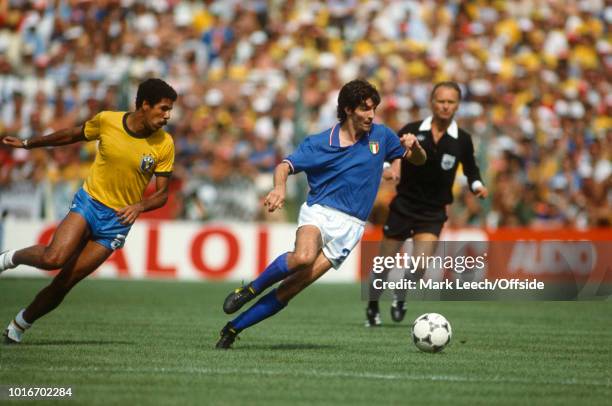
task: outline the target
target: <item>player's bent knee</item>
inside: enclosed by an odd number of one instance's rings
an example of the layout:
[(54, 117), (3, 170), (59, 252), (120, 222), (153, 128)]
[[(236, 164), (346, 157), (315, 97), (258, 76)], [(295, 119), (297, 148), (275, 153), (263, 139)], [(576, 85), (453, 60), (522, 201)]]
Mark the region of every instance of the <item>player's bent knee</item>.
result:
[(293, 261), (298, 268), (305, 267), (309, 266), (313, 264), (316, 258), (317, 254), (316, 252), (304, 251), (293, 252)]
[(41, 268), (50, 270), (54, 269), (58, 269), (64, 266), (68, 259), (66, 255), (56, 250), (45, 249), (45, 250), (41, 259)]

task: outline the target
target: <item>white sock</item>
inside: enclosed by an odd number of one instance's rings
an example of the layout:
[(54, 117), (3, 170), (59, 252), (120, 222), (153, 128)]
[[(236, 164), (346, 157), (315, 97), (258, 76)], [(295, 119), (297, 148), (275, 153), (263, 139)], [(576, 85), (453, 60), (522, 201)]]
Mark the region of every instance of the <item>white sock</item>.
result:
[(15, 266), (13, 262), (13, 257), (16, 250), (10, 250), (6, 252), (2, 255), (2, 257), (3, 263), (6, 268), (14, 267)]
[(28, 329), (32, 326), (32, 324), (27, 322), (23, 317), (23, 314), (25, 310), (26, 309), (22, 309), (17, 315), (15, 318), (15, 321), (18, 326), (19, 327), (23, 329), (24, 331)]

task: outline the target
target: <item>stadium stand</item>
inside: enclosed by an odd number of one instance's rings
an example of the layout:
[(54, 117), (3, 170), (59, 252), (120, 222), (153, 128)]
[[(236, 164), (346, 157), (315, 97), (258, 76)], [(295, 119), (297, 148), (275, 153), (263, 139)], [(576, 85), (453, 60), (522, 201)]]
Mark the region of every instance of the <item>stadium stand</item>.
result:
[[(99, 109), (129, 109), (133, 104), (136, 84), (146, 76), (159, 76), (170, 82), (180, 95), (167, 130), (174, 136), (177, 152), (172, 202), (158, 217), (197, 220), (294, 220), (295, 210), (287, 210), (271, 219), (262, 209), (261, 198), (271, 185), (271, 170), (307, 133), (334, 124), (337, 92), (342, 83), (359, 76), (375, 82), (383, 98), (377, 119), (397, 130), (406, 122), (428, 115), (428, 95), (433, 81), (453, 80), (463, 84), (465, 96), (457, 119), (474, 135), (479, 162), (492, 196), (485, 206), (476, 203), (458, 176), (450, 226), (527, 227), (540, 228), (609, 226), (612, 220), (611, 202), (612, 90), (608, 73), (612, 67), (610, 33), (612, 6), (601, 0), (442, 1), (372, 0), (285, 1), (87, 0), (0, 0), (0, 135), (15, 135), (22, 138), (81, 123)], [(95, 147), (92, 143), (55, 149), (29, 151), (0, 148), (0, 209), (11, 217), (59, 219), (87, 171)], [(393, 192), (391, 185), (384, 185), (371, 221), (383, 222), (385, 206)], [(293, 202), (303, 199), (305, 183), (298, 178), (289, 186)]]

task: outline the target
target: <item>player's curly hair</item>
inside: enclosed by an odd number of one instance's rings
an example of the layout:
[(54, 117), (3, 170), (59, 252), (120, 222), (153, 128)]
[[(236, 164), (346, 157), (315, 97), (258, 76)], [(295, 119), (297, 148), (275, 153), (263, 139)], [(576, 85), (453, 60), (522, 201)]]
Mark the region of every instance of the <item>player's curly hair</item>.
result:
[(380, 96), (376, 88), (371, 84), (365, 80), (361, 79), (356, 79), (345, 84), (341, 89), (338, 97), (337, 114), (338, 118), (341, 124), (347, 119), (347, 115), (344, 109), (354, 110), (368, 99), (372, 99), (375, 106), (379, 104), (381, 100)]
[(161, 79), (155, 78), (150, 78), (139, 84), (136, 97), (136, 108), (139, 109), (145, 100), (151, 106), (153, 106), (165, 98), (176, 101), (177, 97), (177, 93), (171, 86)]

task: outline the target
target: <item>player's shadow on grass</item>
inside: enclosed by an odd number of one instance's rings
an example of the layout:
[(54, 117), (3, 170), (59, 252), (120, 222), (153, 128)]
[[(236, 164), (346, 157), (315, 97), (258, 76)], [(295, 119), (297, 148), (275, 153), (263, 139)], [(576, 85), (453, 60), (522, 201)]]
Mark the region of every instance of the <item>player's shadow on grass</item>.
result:
[(401, 328), (405, 329), (410, 327), (410, 325), (405, 323), (397, 323), (393, 322), (392, 324), (390, 323), (384, 323), (380, 326), (371, 328), (369, 328), (375, 330), (378, 328), (386, 329), (391, 328)]
[(26, 346), (88, 346), (101, 346), (130, 345), (134, 345), (137, 343), (130, 341), (122, 341), (112, 340), (108, 341), (98, 340), (40, 340), (42, 341), (29, 342), (20, 344)]
[(360, 323), (356, 322), (348, 322), (346, 323), (338, 323), (335, 325), (343, 325), (353, 327), (357, 327), (364, 330), (369, 331), (376, 331), (381, 329), (394, 328), (408, 328), (412, 325), (405, 322), (401, 323), (389, 322), (383, 322), (382, 325), (374, 327), (365, 327), (363, 322)]
[(303, 350), (315, 350), (338, 349), (341, 347), (334, 345), (324, 344), (302, 343), (280, 343), (282, 344), (264, 345), (260, 345), (258, 344), (241, 347), (236, 347), (236, 349), (242, 349), (240, 348), (251, 350), (255, 349), (260, 350), (278, 350), (282, 351)]

